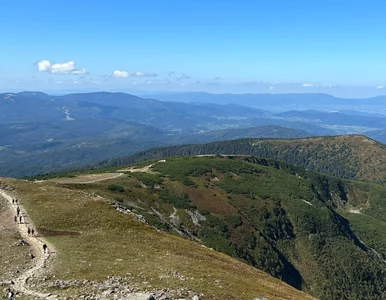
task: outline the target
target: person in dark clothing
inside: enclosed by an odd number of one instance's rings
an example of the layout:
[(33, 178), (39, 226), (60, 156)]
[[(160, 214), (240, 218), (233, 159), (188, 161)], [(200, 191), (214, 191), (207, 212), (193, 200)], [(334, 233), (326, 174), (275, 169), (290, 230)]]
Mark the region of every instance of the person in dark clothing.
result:
[(22, 218), (21, 214), (19, 218), (20, 224), (22, 224)]
[(15, 204), (15, 199), (12, 199), (12, 204)]
[(19, 216), (20, 212), (20, 208), (18, 206), (17, 208), (17, 216)]
[(44, 242), (43, 247), (44, 254), (45, 252), (46, 254), (47, 246)]
[(15, 224), (17, 224), (17, 216), (15, 214), (14, 219)]
[(34, 236), (34, 230), (35, 229), (31, 228), (31, 236)]
[(8, 300), (13, 300), (14, 294), (14, 293), (9, 287), (7, 291), (7, 295), (8, 299), (7, 297)]
[(32, 230), (28, 227), (27, 231), (28, 235), (29, 237), (31, 232), (31, 231)]

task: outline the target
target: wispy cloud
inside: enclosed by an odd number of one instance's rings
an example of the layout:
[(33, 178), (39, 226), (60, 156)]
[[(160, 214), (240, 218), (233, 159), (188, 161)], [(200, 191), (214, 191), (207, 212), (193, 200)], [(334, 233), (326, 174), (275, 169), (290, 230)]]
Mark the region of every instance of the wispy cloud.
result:
[(303, 87), (314, 87), (314, 84), (307, 83), (303, 83), (302, 86)]
[(384, 89), (386, 87), (381, 85), (376, 87), (378, 90)]
[(82, 68), (81, 69), (77, 68), (74, 61), (71, 61), (63, 63), (58, 63), (52, 64), (50, 61), (46, 60), (41, 60), (34, 63), (37, 67), (39, 72), (46, 72), (54, 74), (74, 74), (78, 75), (81, 74), (85, 74), (87, 73), (86, 69)]
[(155, 77), (159, 76), (155, 73), (151, 73), (139, 72), (139, 71), (134, 73), (130, 73), (126, 71), (118, 70), (114, 70), (112, 74), (112, 77), (117, 78), (121, 78), (138, 77)]
[(125, 71), (118, 70), (114, 70), (112, 76), (112, 77), (119, 78), (125, 78), (130, 77), (129, 73)]
[(187, 80), (192, 78), (192, 77), (184, 73), (179, 77), (175, 79), (180, 80)]

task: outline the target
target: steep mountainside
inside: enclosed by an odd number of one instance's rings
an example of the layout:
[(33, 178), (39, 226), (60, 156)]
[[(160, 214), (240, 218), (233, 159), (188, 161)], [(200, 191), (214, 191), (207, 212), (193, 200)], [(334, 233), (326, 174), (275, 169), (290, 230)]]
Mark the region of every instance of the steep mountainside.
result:
[(386, 227), (386, 206), (382, 200), (386, 192), (386, 187), (341, 180), (276, 161), (248, 156), (234, 157), (208, 156), (169, 158), (163, 160), (143, 163), (135, 167), (117, 168), (116, 172), (123, 175), (110, 180), (84, 184), (97, 175), (73, 175), (69, 178), (50, 179), (73, 190), (96, 194), (113, 201), (115, 206), (142, 216), (148, 222), (161, 230), (183, 236), (234, 257), (250, 265), (263, 270), (297, 288), (308, 292), (320, 299), (384, 299), (386, 287), (386, 267), (384, 261), (386, 254), (386, 238), (380, 229)]
[(100, 163), (98, 167), (109, 166), (124, 165), (145, 160), (173, 156), (208, 154), (243, 155), (253, 155), (266, 158), (270, 158), (282, 161), (331, 175), (339, 178), (352, 179), (368, 182), (382, 183), (386, 183), (386, 170), (384, 166), (386, 162), (386, 149), (384, 145), (379, 143), (364, 136), (338, 136), (334, 137), (320, 137), (300, 139), (243, 139), (237, 140), (216, 142), (199, 145), (187, 145), (155, 148), (131, 156), (107, 160)]
[[(313, 298), (299, 291), (259, 270), (228, 256), (204, 247), (200, 244), (158, 230), (146, 223), (142, 216), (112, 204), (115, 200), (101, 196), (105, 188), (104, 184), (113, 184), (113, 180), (108, 181), (108, 174), (102, 173), (106, 182), (100, 182), (97, 175), (86, 176), (90, 184), (83, 184), (81, 190), (77, 185), (56, 183), (49, 181), (30, 182), (19, 180), (0, 178), (0, 228), (6, 229), (0, 236), (1, 285), (10, 287), (17, 292), (17, 299), (131, 299), (135, 300), (166, 299), (174, 300), (181, 299), (221, 300), (284, 299), (292, 300)], [(13, 219), (16, 208), (10, 199), (18, 199), (23, 217), (23, 224), (14, 224)], [(48, 251), (43, 252), (33, 246), (35, 242), (48, 244)], [(34, 236), (28, 235), (26, 221), (35, 228)], [(96, 184), (96, 190), (90, 193), (86, 190)], [(28, 244), (21, 243), (21, 235)], [(31, 260), (32, 252), (36, 257)]]

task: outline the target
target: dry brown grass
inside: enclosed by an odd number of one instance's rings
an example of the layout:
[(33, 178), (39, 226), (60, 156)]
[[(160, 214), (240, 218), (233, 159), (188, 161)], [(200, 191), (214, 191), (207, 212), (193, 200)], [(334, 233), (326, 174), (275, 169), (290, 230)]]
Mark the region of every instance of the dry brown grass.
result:
[(47, 240), (55, 246), (57, 253), (52, 276), (62, 279), (74, 279), (103, 280), (112, 275), (119, 276), (127, 276), (129, 281), (145, 288), (188, 288), (205, 295), (202, 299), (252, 299), (256, 297), (266, 297), (270, 299), (311, 299), (313, 298), (264, 273), (241, 262), (192, 242), (153, 229), (137, 221), (134, 217), (116, 211), (105, 198), (97, 197), (50, 182), (34, 183), (16, 180), (8, 180), (9, 183), (16, 187), (17, 193), (40, 232), (59, 232), (64, 233), (59, 235), (47, 235)]

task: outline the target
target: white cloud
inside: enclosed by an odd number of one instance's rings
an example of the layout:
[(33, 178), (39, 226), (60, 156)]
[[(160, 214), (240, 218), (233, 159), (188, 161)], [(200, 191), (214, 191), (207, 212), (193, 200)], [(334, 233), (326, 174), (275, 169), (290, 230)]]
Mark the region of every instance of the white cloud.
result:
[(77, 74), (78, 75), (83, 74), (87, 74), (87, 73), (86, 69), (82, 68), (83, 69), (78, 69), (73, 71), (72, 74)]
[(51, 63), (47, 60), (41, 60), (36, 63), (36, 64), (38, 68), (39, 71), (42, 72), (49, 72), (51, 69)]
[(139, 72), (132, 73), (126, 72), (128, 71), (115, 70), (112, 75), (112, 77), (119, 78), (137, 77), (157, 77), (157, 74), (153, 73), (146, 73), (138, 71)]
[(53, 64), (49, 61), (47, 60), (41, 60), (35, 63), (37, 67), (39, 72), (48, 72), (54, 74), (85, 74), (87, 73), (86, 69), (82, 68), (83, 69), (77, 69), (74, 61), (71, 61), (63, 63), (57, 63)]
[(377, 86), (377, 89), (380, 90), (385, 88), (385, 86)]
[(129, 73), (125, 71), (115, 70), (112, 75), (113, 77), (118, 78), (125, 78), (130, 77), (130, 74)]
[(313, 87), (314, 85), (315, 84), (303, 83), (302, 86), (305, 87)]

